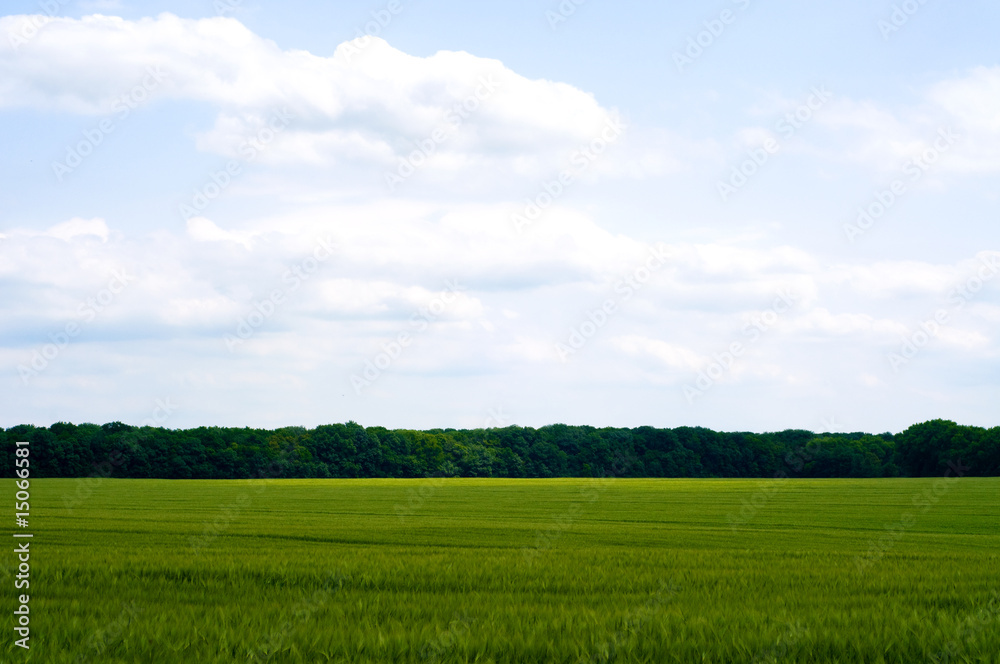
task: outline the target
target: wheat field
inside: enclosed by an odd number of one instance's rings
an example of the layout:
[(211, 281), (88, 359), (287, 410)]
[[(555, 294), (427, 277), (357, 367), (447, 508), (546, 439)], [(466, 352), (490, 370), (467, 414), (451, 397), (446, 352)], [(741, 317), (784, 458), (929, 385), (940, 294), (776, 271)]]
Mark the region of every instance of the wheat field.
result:
[[(26, 662), (705, 662), (1000, 662), (1000, 479), (759, 480), (497, 479), (180, 481), (87, 478), (33, 481), (32, 646)], [(13, 574), (8, 555), (4, 576)]]

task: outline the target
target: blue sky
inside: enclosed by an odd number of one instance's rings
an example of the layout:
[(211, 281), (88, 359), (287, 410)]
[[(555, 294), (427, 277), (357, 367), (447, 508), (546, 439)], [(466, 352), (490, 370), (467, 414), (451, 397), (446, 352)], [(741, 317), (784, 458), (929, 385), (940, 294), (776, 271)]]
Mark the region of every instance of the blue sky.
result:
[(1000, 69), (994, 45), (1000, 10), (994, 3), (847, 2), (836, 4), (747, 1), (710, 3), (502, 2), (153, 2), (8, 2), (0, 22), (0, 114), (3, 118), (0, 202), (0, 361), (6, 385), (0, 424), (117, 420), (175, 427), (308, 425), (344, 421), (412, 428), (548, 424), (707, 426), (725, 430), (823, 429), (893, 431), (934, 416), (993, 426), (1000, 383), (1000, 302), (997, 177), (1000, 168)]

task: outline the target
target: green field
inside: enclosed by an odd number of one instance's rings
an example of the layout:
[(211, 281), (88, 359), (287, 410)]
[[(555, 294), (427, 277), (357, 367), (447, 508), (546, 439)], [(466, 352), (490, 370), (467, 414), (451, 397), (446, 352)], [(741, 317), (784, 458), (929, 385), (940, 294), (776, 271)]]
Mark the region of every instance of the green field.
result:
[[(948, 483), (936, 479), (786, 480), (768, 486), (756, 480), (522, 480), (496, 479), (208, 481), (108, 480), (32, 480), (31, 651), (8, 647), (4, 662), (93, 662), (821, 662), (1000, 662), (1000, 479), (965, 478)], [(10, 589), (14, 555), (4, 559), (5, 582)]]

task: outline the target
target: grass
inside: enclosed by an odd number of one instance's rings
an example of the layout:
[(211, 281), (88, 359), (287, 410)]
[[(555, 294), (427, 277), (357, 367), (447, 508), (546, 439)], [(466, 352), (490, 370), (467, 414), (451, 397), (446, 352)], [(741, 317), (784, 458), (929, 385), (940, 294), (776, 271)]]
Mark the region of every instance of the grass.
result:
[[(770, 484), (749, 480), (278, 480), (253, 484), (243, 481), (93, 480), (33, 480), (32, 485), (32, 650), (8, 647), (3, 661), (68, 662), (757, 662), (1000, 662), (1000, 479), (963, 478), (948, 485), (932, 479), (864, 480), (787, 480)], [(7, 585), (14, 555), (3, 560)]]

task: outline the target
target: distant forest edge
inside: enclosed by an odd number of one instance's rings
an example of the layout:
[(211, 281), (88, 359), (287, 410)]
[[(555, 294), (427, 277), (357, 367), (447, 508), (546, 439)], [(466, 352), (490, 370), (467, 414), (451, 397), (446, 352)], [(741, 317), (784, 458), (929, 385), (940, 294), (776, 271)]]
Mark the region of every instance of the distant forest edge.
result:
[(570, 477), (649, 477), (728, 478), (799, 477), (803, 478), (929, 476), (1000, 476), (1000, 426), (986, 429), (939, 419), (917, 424), (898, 434), (826, 433), (792, 430), (770, 433), (726, 433), (698, 427), (660, 428), (601, 428), (556, 424), (536, 429), (516, 426), (472, 430), (438, 429), (423, 431), (362, 426), (356, 423), (324, 425), (312, 429), (289, 427), (273, 430), (207, 427), (183, 430), (130, 426), (117, 422), (103, 425), (58, 423), (46, 428), (23, 425), (0, 431), (8, 469), (15, 469), (15, 441), (29, 441), (31, 477), (84, 477), (236, 479), (255, 478)]

